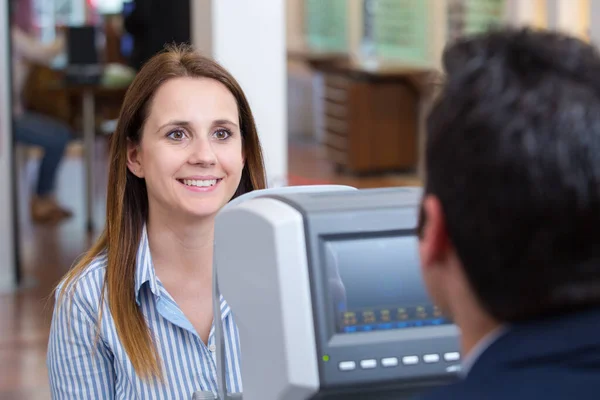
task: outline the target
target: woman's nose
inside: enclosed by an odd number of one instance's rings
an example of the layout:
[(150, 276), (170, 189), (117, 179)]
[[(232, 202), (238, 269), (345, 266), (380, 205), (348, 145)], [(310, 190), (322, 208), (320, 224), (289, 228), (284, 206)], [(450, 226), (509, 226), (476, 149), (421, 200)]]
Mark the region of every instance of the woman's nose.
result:
[(216, 156), (213, 150), (212, 145), (208, 139), (197, 139), (192, 142), (191, 150), (189, 160), (190, 164), (209, 165), (216, 165)]

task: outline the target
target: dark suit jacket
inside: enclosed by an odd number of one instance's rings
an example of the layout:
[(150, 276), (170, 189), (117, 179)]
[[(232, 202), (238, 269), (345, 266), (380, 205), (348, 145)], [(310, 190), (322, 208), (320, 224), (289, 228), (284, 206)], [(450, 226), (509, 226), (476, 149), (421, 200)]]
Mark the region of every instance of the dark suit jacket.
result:
[(600, 400), (600, 308), (596, 309), (541, 321), (512, 325), (507, 332), (488, 347), (475, 362), (467, 376), (457, 383), (438, 389), (421, 397), (422, 400), (458, 399), (463, 400), (495, 400), (500, 399), (521, 400)]

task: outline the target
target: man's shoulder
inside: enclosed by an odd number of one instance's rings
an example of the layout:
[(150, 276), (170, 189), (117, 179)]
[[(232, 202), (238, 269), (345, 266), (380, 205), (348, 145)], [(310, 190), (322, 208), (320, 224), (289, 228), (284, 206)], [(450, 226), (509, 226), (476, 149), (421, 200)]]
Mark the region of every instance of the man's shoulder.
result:
[(504, 400), (509, 399), (513, 400), (529, 398), (521, 396), (523, 390), (517, 389), (519, 384), (514, 381), (512, 387), (503, 387), (504, 385), (497, 382), (491, 376), (487, 379), (477, 381), (471, 380), (466, 380), (439, 387), (429, 391), (426, 391), (415, 400), (451, 400), (455, 399), (466, 400)]
[(479, 400), (483, 399), (490, 400), (529, 400), (533, 399), (560, 400), (570, 397), (572, 393), (578, 393), (578, 399), (585, 400), (597, 399), (600, 388), (600, 384), (595, 374), (571, 374), (568, 370), (556, 369), (535, 368), (530, 370), (524, 370), (518, 369), (505, 373), (495, 370), (487, 371), (487, 375), (478, 374), (477, 378), (473, 378), (464, 380), (425, 392), (415, 400), (450, 400), (454, 399), (469, 400)]
[(453, 383), (444, 386), (438, 387), (434, 389), (426, 390), (414, 400), (434, 400), (461, 399), (467, 400), (472, 398), (474, 399), (477, 397), (470, 396), (469, 393), (472, 393), (472, 388), (464, 381), (461, 381)]
[(577, 398), (583, 400), (597, 399), (600, 392), (600, 339), (595, 328), (600, 320), (600, 309), (595, 308), (550, 319), (515, 324), (504, 334), (488, 346), (475, 361), (464, 379), (450, 385), (438, 388), (421, 396), (420, 400), (462, 399), (466, 400), (475, 399), (494, 400), (498, 399), (527, 400), (534, 399), (557, 400), (572, 397), (572, 393), (577, 393)]

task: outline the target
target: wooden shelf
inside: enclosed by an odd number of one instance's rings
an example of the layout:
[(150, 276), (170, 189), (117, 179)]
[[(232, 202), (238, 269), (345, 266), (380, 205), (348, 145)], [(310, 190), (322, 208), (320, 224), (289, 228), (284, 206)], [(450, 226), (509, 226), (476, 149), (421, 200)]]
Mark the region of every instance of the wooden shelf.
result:
[(326, 153), (337, 169), (356, 174), (412, 170), (416, 169), (418, 160), (418, 129), (420, 90), (414, 79), (426, 71), (410, 69), (396, 70), (395, 74), (388, 70), (381, 74), (374, 71), (363, 70), (347, 63), (324, 64), (318, 68), (323, 75), (322, 117), (324, 134), (323, 144), (326, 148)]

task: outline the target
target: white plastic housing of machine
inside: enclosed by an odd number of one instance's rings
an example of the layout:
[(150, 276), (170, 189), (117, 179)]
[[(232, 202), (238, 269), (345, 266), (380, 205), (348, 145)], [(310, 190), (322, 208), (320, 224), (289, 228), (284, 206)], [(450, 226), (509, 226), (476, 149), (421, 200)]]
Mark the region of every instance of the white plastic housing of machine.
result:
[[(416, 256), (415, 232), (421, 189), (403, 188), (358, 190), (341, 186), (308, 186), (252, 192), (232, 202), (216, 216), (213, 279), (215, 320), (220, 321), (220, 295), (227, 300), (239, 330), (241, 347), (241, 370), (244, 400), (257, 400), (347, 398), (405, 398), (402, 394), (413, 394), (428, 387), (443, 384), (454, 379), (459, 368), (458, 331), (454, 325), (439, 315), (435, 307), (429, 303), (422, 284)], [(235, 397), (227, 394), (224, 377), (229, 365), (224, 359), (222, 327), (215, 325), (220, 400)], [(382, 391), (390, 396), (376, 394)]]

